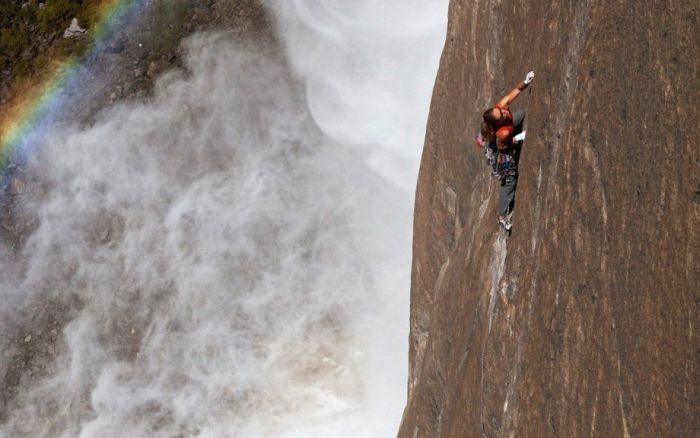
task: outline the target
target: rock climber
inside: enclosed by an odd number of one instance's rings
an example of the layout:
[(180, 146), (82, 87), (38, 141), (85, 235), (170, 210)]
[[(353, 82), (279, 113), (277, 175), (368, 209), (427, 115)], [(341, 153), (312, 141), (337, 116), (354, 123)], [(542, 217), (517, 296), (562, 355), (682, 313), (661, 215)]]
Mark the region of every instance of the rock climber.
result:
[(514, 205), (515, 193), (518, 175), (517, 168), (521, 148), (526, 133), (523, 127), (525, 111), (510, 112), (509, 105), (530, 85), (534, 78), (534, 72), (530, 71), (523, 80), (511, 91), (499, 100), (494, 106), (483, 113), (483, 121), (481, 125), (481, 136), (484, 141), (486, 152), (490, 159), (492, 167), (492, 173), (500, 179), (501, 185), (497, 206), (498, 223), (507, 231), (511, 230), (510, 214)]

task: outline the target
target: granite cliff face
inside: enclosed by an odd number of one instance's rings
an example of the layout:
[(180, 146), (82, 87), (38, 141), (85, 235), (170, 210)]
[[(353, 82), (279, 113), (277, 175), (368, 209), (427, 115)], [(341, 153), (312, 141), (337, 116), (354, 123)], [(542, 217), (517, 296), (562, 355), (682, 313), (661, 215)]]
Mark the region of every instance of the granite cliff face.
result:
[[(453, 0), (450, 7), (448, 34), (435, 87), (416, 194), (414, 229), (408, 400), (398, 437), (697, 436), (700, 431), (700, 348), (698, 340), (700, 293), (700, 155), (698, 126), (700, 93), (700, 2), (686, 0), (655, 2), (612, 1), (517, 2)], [(532, 89), (514, 102), (513, 109), (526, 109), (528, 137), (523, 149), (512, 236), (508, 240), (498, 229), (494, 213), (498, 189), (473, 141), (481, 113), (515, 85), (530, 68), (537, 73)]]

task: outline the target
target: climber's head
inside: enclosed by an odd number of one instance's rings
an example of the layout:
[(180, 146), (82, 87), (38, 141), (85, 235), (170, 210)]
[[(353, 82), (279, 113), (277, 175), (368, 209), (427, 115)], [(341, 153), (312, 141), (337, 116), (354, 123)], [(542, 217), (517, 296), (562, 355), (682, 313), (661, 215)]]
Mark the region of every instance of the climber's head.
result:
[(483, 119), (485, 123), (489, 126), (493, 128), (501, 119), (503, 117), (503, 113), (497, 108), (493, 108), (486, 110), (483, 114)]
[(484, 121), (490, 126), (494, 127), (497, 124), (504, 121), (508, 117), (507, 113), (499, 108), (495, 107), (484, 112), (483, 117)]

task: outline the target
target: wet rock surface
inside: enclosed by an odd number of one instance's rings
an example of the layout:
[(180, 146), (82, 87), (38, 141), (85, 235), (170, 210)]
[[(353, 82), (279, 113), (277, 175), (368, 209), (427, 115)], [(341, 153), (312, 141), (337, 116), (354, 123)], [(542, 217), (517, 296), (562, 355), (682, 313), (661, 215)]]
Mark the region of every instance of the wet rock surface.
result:
[[(183, 55), (179, 45), (182, 40), (197, 31), (219, 31), (231, 33), (241, 40), (254, 40), (259, 44), (275, 44), (269, 20), (258, 0), (159, 0), (146, 2), (143, 12), (134, 17), (112, 34), (105, 36), (94, 56), (84, 58), (80, 68), (89, 69), (89, 79), (70, 95), (53, 123), (90, 124), (101, 110), (124, 99), (148, 99), (158, 76), (171, 69), (183, 68), (181, 62)], [(22, 159), (17, 157), (0, 157), (9, 160), (8, 165), (2, 166), (0, 177), (0, 197), (4, 197), (0, 203), (0, 216), (3, 220), (0, 230), (0, 243), (5, 247), (19, 249), (24, 238), (30, 231), (19, 218), (21, 199), (19, 191), (25, 190), (26, 181), (32, 177), (24, 175)], [(12, 70), (6, 70), (0, 77), (0, 101), (9, 105), (13, 98), (23, 98), (10, 87), (15, 76)], [(34, 35), (27, 50), (35, 55), (47, 50), (59, 32)], [(69, 29), (79, 27), (77, 22), (66, 20)], [(80, 38), (91, 38), (90, 30), (79, 33)]]
[[(633, 2), (513, 2), (452, 0), (448, 33), (434, 92), (416, 195), (414, 231), (408, 400), (399, 437), (696, 436), (700, 428), (700, 351), (697, 333), (700, 299), (700, 206), (697, 201), (700, 184), (700, 149), (698, 145), (698, 109), (699, 36), (700, 4), (690, 1), (667, 1), (652, 5)], [(514, 103), (513, 109), (526, 109), (528, 137), (523, 149), (512, 236), (508, 239), (497, 229), (495, 211), (498, 189), (473, 141), (482, 112), (513, 87), (532, 68), (537, 74), (533, 87)]]
[[(262, 8), (256, 0), (219, 1), (209, 0), (149, 1), (148, 7), (100, 44), (99, 55), (87, 59), (84, 66), (91, 69), (93, 80), (82, 89), (80, 98), (76, 98), (82, 105), (65, 110), (68, 121), (83, 120), (90, 121), (98, 111), (124, 98), (148, 98), (159, 75), (172, 68), (182, 68), (183, 54), (179, 43), (185, 38), (197, 31), (222, 31), (232, 33), (241, 40), (251, 39), (271, 42), (273, 38), (269, 21)], [(239, 15), (241, 10), (250, 12), (244, 16)]]

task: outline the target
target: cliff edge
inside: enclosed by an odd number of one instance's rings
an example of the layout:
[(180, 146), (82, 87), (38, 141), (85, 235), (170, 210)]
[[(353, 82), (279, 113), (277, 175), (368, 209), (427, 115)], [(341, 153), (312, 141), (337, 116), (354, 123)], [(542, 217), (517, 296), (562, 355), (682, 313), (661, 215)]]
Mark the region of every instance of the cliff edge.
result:
[[(497, 0), (451, 0), (447, 38), (434, 91), (416, 194), (412, 276), (408, 400), (398, 437), (460, 437), (697, 436), (700, 431), (700, 345), (698, 338), (700, 295), (700, 127), (700, 58), (700, 2), (689, 0), (650, 2), (584, 0), (560, 2), (504, 2)], [(525, 109), (528, 135), (522, 154), (512, 234), (508, 240), (496, 224), (495, 203), (499, 190), (473, 140), (482, 113), (533, 69), (537, 73), (533, 87), (513, 104), (513, 109)]]

